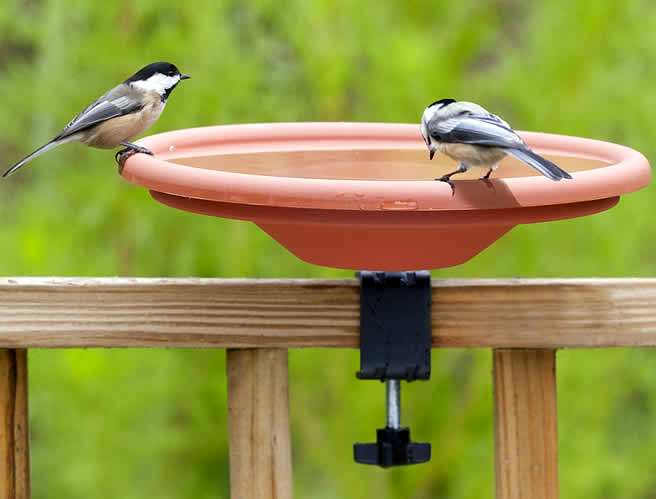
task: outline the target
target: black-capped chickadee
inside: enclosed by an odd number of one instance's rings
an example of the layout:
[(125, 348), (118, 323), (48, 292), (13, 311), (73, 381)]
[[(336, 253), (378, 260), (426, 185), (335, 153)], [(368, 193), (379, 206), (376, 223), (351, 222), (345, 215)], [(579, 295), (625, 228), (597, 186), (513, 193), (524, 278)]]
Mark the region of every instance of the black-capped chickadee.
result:
[(90, 105), (73, 119), (56, 137), (8, 169), (2, 176), (6, 177), (37, 157), (62, 144), (75, 141), (81, 142), (91, 147), (109, 149), (124, 146), (115, 156), (121, 168), (128, 156), (137, 153), (153, 154), (149, 150), (129, 142), (130, 139), (140, 134), (147, 129), (159, 118), (171, 93), (181, 80), (191, 77), (181, 73), (176, 66), (167, 62), (156, 62), (144, 67), (122, 83), (109, 91)]
[(459, 162), (458, 169), (435, 180), (447, 182), (453, 190), (454, 186), (450, 179), (453, 175), (466, 172), (472, 167), (487, 168), (487, 173), (480, 179), (487, 180), (503, 158), (510, 154), (552, 180), (571, 179), (571, 175), (555, 164), (532, 151), (510, 126), (507, 122), (474, 103), (457, 101), (453, 99), (441, 99), (428, 106), (424, 111), (421, 122), (421, 132), (429, 151), (430, 160), (439, 151)]

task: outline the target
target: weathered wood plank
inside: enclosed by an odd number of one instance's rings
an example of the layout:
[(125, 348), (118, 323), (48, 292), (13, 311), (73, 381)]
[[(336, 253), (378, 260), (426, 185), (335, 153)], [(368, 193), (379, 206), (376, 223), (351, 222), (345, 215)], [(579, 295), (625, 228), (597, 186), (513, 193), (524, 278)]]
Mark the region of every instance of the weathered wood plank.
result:
[(230, 447), (230, 489), (232, 498), (267, 499), (292, 499), (292, 471), (288, 384), (288, 351), (281, 349), (231, 349), (227, 353), (228, 395)]
[[(349, 280), (140, 279), (0, 278), (0, 347), (13, 348), (42, 347), (281, 347), (354, 347), (358, 345), (359, 304), (357, 281)], [(435, 347), (551, 348), (572, 347), (656, 346), (656, 279), (590, 279), (586, 280), (435, 280), (433, 290), (433, 342)]]
[(13, 350), (1, 349), (0, 354), (0, 497), (4, 499), (30, 499), (30, 473), (27, 386), (27, 354), (25, 350)]
[(557, 420), (555, 350), (494, 350), (495, 441), (496, 467), (496, 499), (558, 499)]

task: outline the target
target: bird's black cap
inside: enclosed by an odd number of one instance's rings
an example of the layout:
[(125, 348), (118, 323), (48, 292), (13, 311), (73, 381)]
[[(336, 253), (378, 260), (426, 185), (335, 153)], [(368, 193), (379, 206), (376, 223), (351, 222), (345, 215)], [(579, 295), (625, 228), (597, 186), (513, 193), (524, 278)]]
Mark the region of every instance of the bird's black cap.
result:
[(437, 105), (441, 105), (441, 107), (445, 107), (451, 104), (456, 102), (456, 100), (451, 98), (445, 98), (436, 101), (432, 103), (428, 106), (429, 108), (434, 106)]
[(169, 76), (174, 76), (181, 73), (175, 65), (167, 62), (154, 62), (142, 68), (125, 81), (128, 83), (137, 81), (146, 80), (155, 74), (160, 73)]

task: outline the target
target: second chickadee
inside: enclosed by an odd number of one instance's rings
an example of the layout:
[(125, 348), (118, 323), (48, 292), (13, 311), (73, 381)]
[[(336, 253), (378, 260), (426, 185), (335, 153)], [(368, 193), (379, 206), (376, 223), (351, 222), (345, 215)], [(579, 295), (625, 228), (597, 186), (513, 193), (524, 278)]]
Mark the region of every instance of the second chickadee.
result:
[(130, 139), (140, 134), (147, 129), (158, 119), (164, 108), (171, 93), (180, 81), (191, 77), (180, 72), (176, 66), (167, 62), (156, 62), (144, 67), (122, 83), (110, 90), (90, 105), (73, 119), (56, 137), (8, 169), (2, 176), (6, 177), (37, 157), (58, 146), (70, 142), (77, 141), (96, 148), (112, 149), (121, 145), (125, 147), (115, 155), (120, 165), (131, 155), (137, 153), (153, 154), (149, 150), (129, 142)]
[(552, 162), (533, 152), (511, 127), (507, 122), (474, 103), (457, 101), (453, 99), (441, 99), (428, 106), (424, 111), (421, 122), (421, 133), (429, 150), (430, 160), (439, 151), (459, 162), (458, 169), (435, 180), (447, 182), (454, 189), (451, 179), (453, 175), (466, 172), (472, 167), (486, 168), (488, 172), (480, 179), (487, 180), (503, 158), (508, 154), (513, 156), (552, 180), (571, 179), (571, 175)]

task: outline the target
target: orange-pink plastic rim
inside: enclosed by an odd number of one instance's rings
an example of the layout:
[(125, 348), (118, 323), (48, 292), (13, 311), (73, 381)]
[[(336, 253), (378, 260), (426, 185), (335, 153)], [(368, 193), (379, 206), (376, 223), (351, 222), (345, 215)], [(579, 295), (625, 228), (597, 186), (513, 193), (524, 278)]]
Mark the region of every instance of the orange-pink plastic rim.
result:
[(489, 184), (473, 181), (460, 181), (453, 197), (450, 187), (444, 183), (421, 180), (414, 181), (338, 180), (256, 175), (186, 166), (166, 160), (201, 155), (216, 155), (218, 165), (222, 154), (249, 153), (256, 155), (261, 152), (275, 150), (301, 150), (308, 153), (328, 147), (350, 149), (359, 147), (381, 149), (409, 148), (426, 149), (416, 125), (365, 123), (286, 123), (281, 124), (232, 125), (188, 129), (151, 136), (138, 143), (154, 151), (155, 157), (137, 154), (127, 161), (123, 174), (126, 180), (156, 191), (182, 196), (223, 202), (269, 206), (347, 210), (382, 210), (397, 203), (400, 207), (410, 199), (414, 210), (462, 210), (524, 207), (570, 203), (612, 197), (637, 190), (649, 183), (651, 172), (646, 158), (635, 150), (611, 143), (568, 136), (525, 132), (521, 134), (530, 146), (540, 153), (594, 159), (610, 163), (604, 167), (575, 172), (573, 181), (554, 182), (544, 177), (533, 176), (495, 179)]

